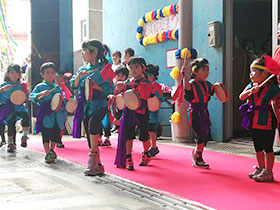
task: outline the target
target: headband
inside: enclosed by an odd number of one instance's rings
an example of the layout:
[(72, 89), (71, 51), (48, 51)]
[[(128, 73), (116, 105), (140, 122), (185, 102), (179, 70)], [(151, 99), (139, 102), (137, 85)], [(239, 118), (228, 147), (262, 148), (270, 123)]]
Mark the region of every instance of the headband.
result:
[(255, 68), (267, 71), (269, 71), (269, 69), (267, 67), (256, 64), (252, 64), (251, 63), (250, 68)]
[(7, 71), (10, 72), (8, 71), (15, 70), (14, 67), (10, 67), (12, 66), (8, 67)]
[[(195, 70), (199, 67), (196, 65), (195, 65), (193, 66), (192, 67), (192, 71), (194, 74)], [(201, 66), (200, 67), (200, 68), (205, 67), (209, 67), (209, 65), (210, 64), (206, 63)]]
[(90, 45), (87, 46), (88, 49), (98, 51), (98, 48), (94, 46)]

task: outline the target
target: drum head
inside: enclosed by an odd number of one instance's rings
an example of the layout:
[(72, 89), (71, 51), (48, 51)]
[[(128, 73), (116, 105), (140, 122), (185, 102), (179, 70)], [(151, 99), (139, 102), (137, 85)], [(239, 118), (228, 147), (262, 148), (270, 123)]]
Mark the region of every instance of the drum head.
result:
[(66, 111), (71, 114), (74, 114), (75, 111), (77, 106), (77, 101), (74, 99), (69, 99), (71, 100), (67, 101), (66, 106)]
[(116, 97), (116, 105), (119, 110), (123, 110), (125, 106), (125, 104), (124, 97), (120, 94), (119, 93)]
[(228, 93), (226, 89), (223, 85), (222, 83), (218, 82), (217, 82), (213, 85), (214, 87), (214, 91), (218, 99), (223, 103), (227, 102), (229, 99)]
[(61, 94), (60, 93), (56, 93), (52, 98), (51, 103), (51, 107), (52, 111), (56, 112), (57, 111), (59, 110), (62, 104), (63, 100), (63, 98)]
[(16, 90), (12, 92), (10, 96), (10, 98), (11, 102), (15, 105), (19, 105), (23, 104), (26, 100), (26, 96), (24, 92), (21, 90)]
[(271, 105), (276, 118), (279, 123), (280, 121), (280, 99), (276, 99), (278, 100), (272, 100)]
[(125, 105), (131, 110), (135, 110), (139, 109), (139, 108), (141, 104), (141, 103), (138, 97), (135, 92), (134, 92), (131, 90), (127, 90), (126, 92), (125, 90), (124, 97)]
[(154, 112), (158, 111), (160, 109), (161, 103), (160, 99), (158, 97), (154, 96), (155, 97), (148, 98), (147, 103), (148, 101), (148, 107), (149, 111)]

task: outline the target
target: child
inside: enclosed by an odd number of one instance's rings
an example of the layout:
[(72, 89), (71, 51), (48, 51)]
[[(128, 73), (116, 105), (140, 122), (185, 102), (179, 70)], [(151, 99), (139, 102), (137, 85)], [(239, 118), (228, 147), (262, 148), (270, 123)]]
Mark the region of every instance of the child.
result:
[(255, 171), (249, 174), (249, 178), (251, 178), (258, 182), (273, 182), (274, 179), (272, 171), (274, 163), (274, 158), (273, 146), (276, 124), (276, 119), (272, 112), (271, 101), (275, 99), (280, 97), (280, 90), (277, 85), (276, 77), (275, 77), (260, 87), (259, 85), (264, 81), (270, 76), (269, 72), (273, 68), (268, 69), (266, 65), (271, 62), (272, 59), (268, 56), (263, 56), (254, 60), (250, 67), (250, 78), (252, 82), (247, 86), (239, 96), (240, 100), (244, 100), (247, 99), (247, 103), (240, 106), (240, 110), (244, 118), (242, 124), (242, 126), (246, 128), (250, 128), (255, 149), (258, 166), (255, 166)]
[(46, 62), (41, 65), (40, 69), (41, 75), (44, 81), (36, 85), (35, 87), (30, 95), (30, 99), (35, 103), (40, 106), (37, 115), (36, 123), (35, 127), (37, 133), (40, 132), (42, 133), (42, 139), (45, 152), (46, 153), (45, 160), (46, 163), (53, 163), (57, 157), (57, 156), (54, 150), (55, 146), (59, 142), (60, 138), (60, 131), (64, 129), (64, 125), (66, 117), (65, 106), (65, 101), (64, 99), (61, 108), (57, 111), (52, 111), (51, 106), (51, 101), (54, 94), (59, 93), (63, 95), (63, 98), (65, 98), (64, 93), (60, 87), (55, 83), (56, 75), (56, 65), (51, 62)]
[(15, 139), (14, 139), (16, 131), (15, 124), (17, 120), (22, 119), (21, 124), (23, 128), (23, 135), (21, 139), (21, 147), (27, 147), (27, 141), (28, 137), (27, 136), (29, 129), (29, 116), (27, 108), (23, 104), (19, 105), (12, 104), (10, 97), (13, 91), (18, 90), (22, 90), (25, 94), (27, 100), (28, 93), (26, 84), (20, 83), (21, 75), (21, 70), (19, 65), (15, 64), (12, 64), (8, 66), (7, 72), (5, 76), (5, 81), (0, 87), (0, 91), (1, 95), (3, 104), (0, 111), (4, 113), (5, 117), (1, 114), (3, 117), (0, 122), (3, 127), (4, 120), (8, 126), (8, 152), (13, 152), (16, 148)]
[(121, 66), (121, 52), (117, 50), (118, 51), (113, 52), (112, 55), (113, 64), (112, 66), (112, 70), (115, 72), (117, 68)]
[[(151, 112), (150, 110), (149, 127), (149, 135), (151, 142), (151, 146), (149, 150), (149, 153), (151, 157), (152, 157), (156, 156), (159, 152), (159, 150), (156, 144), (157, 136), (157, 131), (159, 124), (158, 113), (159, 115), (158, 111), (154, 112)], [(164, 100), (163, 93), (161, 89), (161, 85), (156, 82), (157, 78), (159, 74), (159, 66), (155, 66), (151, 64), (148, 64), (146, 69), (145, 74), (148, 80), (152, 83), (153, 93), (154, 95), (162, 101)]]
[[(138, 166), (147, 166), (151, 160), (149, 153), (150, 144), (148, 131), (149, 113), (147, 106), (147, 99), (151, 96), (152, 90), (152, 86), (150, 82), (145, 78), (143, 74), (146, 69), (146, 64), (145, 60), (141, 57), (134, 56), (136, 57), (131, 57), (128, 63), (129, 67), (129, 72), (132, 78), (126, 81), (126, 83), (122, 82), (119, 82), (116, 84), (125, 87), (125, 89), (130, 88), (138, 95), (141, 104), (139, 108), (135, 111), (129, 110), (126, 106), (123, 112), (122, 117), (120, 128), (120, 132), (118, 140), (118, 147), (115, 162), (116, 166), (122, 168), (126, 166), (127, 170), (133, 171), (134, 169), (132, 154), (133, 139), (135, 139), (135, 128), (138, 124), (139, 134), (139, 140), (142, 141), (144, 152), (143, 150), (141, 161)], [(124, 158), (124, 147), (126, 147), (126, 164)], [(131, 85), (128, 83), (136, 83), (136, 85)]]
[(124, 55), (124, 59), (122, 63), (123, 65), (127, 65), (131, 57), (134, 56), (134, 52), (135, 53), (133, 49), (131, 48), (127, 48), (126, 50), (125, 48)]
[[(107, 104), (107, 97), (113, 90), (113, 86), (112, 81), (116, 74), (111, 70), (111, 65), (104, 55), (104, 49), (102, 43), (96, 39), (83, 42), (82, 46), (83, 50), (82, 54), (84, 61), (86, 64), (77, 71), (70, 81), (74, 89), (79, 93), (78, 100), (78, 105), (74, 115), (73, 130), (73, 137), (81, 137), (81, 121), (83, 120), (85, 126), (89, 148), (90, 148), (87, 171), (84, 171), (85, 175), (96, 175), (104, 173), (104, 168), (101, 162), (98, 147), (98, 143), (99, 135), (102, 129), (102, 120), (108, 111)], [(87, 78), (91, 79), (92, 83), (93, 96), (91, 100), (86, 101), (84, 96), (85, 92), (85, 81)]]
[[(120, 119), (122, 115), (122, 110), (119, 110), (116, 105), (115, 100), (117, 95), (122, 93), (124, 88), (116, 86), (114, 91), (114, 95), (112, 94), (108, 96), (109, 102), (110, 103), (114, 102), (113, 105), (112, 111), (114, 119), (113, 122), (116, 126), (116, 129), (118, 129), (120, 124)], [(115, 73), (116, 75), (115, 79), (115, 83), (122, 82), (123, 82), (127, 79), (129, 74), (129, 70), (124, 66), (120, 66), (120, 67), (116, 69)]]
[[(188, 110), (188, 122), (192, 122), (188, 125), (193, 128), (196, 138), (196, 148), (192, 151), (191, 155), (192, 159), (192, 165), (196, 167), (205, 168), (209, 168), (209, 164), (204, 162), (202, 155), (204, 148), (209, 140), (211, 140), (210, 129), (211, 124), (207, 107), (211, 97), (214, 93), (214, 89), (212, 84), (208, 81), (206, 81), (209, 75), (209, 64), (207, 59), (204, 58), (194, 59), (191, 65), (192, 67), (192, 71), (191, 80), (187, 82), (185, 80), (185, 99), (190, 102)], [(183, 67), (183, 71), (185, 71), (187, 67)]]

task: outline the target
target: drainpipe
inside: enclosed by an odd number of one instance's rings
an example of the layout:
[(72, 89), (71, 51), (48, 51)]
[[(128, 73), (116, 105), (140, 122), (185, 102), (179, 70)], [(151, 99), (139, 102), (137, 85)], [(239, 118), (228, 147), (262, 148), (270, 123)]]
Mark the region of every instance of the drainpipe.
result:
[[(179, 35), (178, 48), (192, 48), (192, 40), (193, 20), (193, 13), (192, 15), (193, 8), (193, 0), (179, 0)], [(172, 134), (172, 140), (176, 142), (194, 142), (191, 134), (190, 129), (187, 125), (187, 112), (188, 102), (184, 98), (182, 103), (179, 107), (177, 101), (175, 104), (175, 111), (179, 112), (181, 118), (180, 123), (176, 124), (171, 122)], [(186, 59), (186, 66), (188, 66), (187, 75), (190, 75), (191, 72), (190, 59)], [(183, 59), (176, 59), (176, 65), (180, 70), (183, 64)], [(175, 86), (177, 87), (181, 81), (181, 77), (175, 81)]]

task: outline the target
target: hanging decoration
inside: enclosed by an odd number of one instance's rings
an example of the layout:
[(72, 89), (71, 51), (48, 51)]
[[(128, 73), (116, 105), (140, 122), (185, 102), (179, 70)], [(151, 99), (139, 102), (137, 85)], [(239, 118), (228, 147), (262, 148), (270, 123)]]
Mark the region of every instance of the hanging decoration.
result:
[(180, 114), (179, 112), (174, 112), (171, 116), (171, 121), (174, 123), (179, 124), (181, 119)]
[(17, 43), (13, 40), (8, 31), (8, 29), (6, 23), (7, 18), (6, 9), (6, 2), (5, 0), (1, 0), (0, 3), (0, 39), (4, 39), (6, 41), (4, 42), (0, 42), (0, 48), (1, 54), (6, 56), (9, 57), (13, 57), (13, 52), (15, 52), (15, 48), (17, 45)]
[[(175, 15), (177, 15), (179, 11), (179, 4), (178, 3), (167, 6), (161, 9), (157, 9), (147, 13), (141, 18), (139, 19), (138, 24), (136, 38), (142, 46), (147, 46), (151, 44), (155, 44), (169, 40), (177, 40), (178, 38), (178, 28), (177, 30), (178, 16)], [(162, 22), (157, 26), (158, 25), (150, 25), (150, 27), (147, 25), (157, 21), (164, 21), (165, 19), (168, 21)], [(167, 30), (160, 31), (156, 33), (153, 32), (163, 29), (162, 28), (166, 29)], [(171, 27), (174, 27), (174, 23), (176, 28), (170, 29), (167, 28)], [(167, 19), (170, 18), (171, 16), (171, 19)]]

